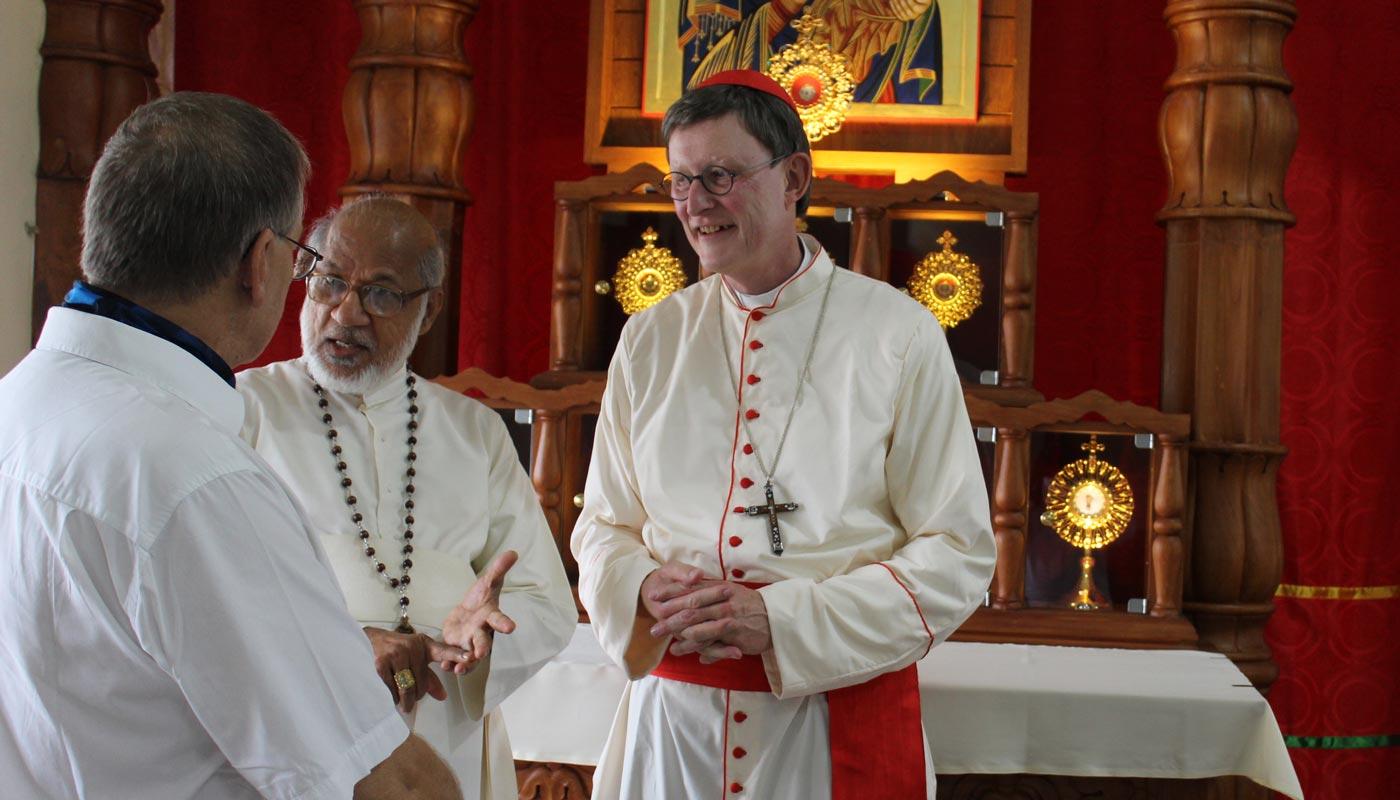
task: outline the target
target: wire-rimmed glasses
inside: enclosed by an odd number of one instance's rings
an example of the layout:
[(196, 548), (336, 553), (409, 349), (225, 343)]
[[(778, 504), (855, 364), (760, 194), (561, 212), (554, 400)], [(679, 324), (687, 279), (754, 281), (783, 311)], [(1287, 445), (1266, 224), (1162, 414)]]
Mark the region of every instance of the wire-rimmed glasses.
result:
[(700, 174), (692, 175), (676, 171), (667, 172), (659, 184), (661, 191), (677, 202), (687, 200), (693, 182), (698, 181), (712, 196), (724, 196), (732, 190), (736, 180), (773, 165), (793, 154), (787, 153), (775, 157), (761, 163), (735, 171), (719, 165), (712, 165), (705, 168)]

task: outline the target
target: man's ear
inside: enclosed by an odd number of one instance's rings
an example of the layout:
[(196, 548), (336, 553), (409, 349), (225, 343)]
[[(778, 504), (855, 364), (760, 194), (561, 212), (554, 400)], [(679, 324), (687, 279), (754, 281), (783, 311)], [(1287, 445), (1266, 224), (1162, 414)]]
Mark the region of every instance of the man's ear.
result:
[(244, 293), (253, 307), (261, 307), (267, 302), (271, 293), (272, 281), (276, 280), (272, 249), (277, 237), (270, 229), (263, 229), (259, 234), (241, 260), (238, 267), (239, 287)]
[(439, 286), (428, 293), (428, 305), (418, 335), (421, 336), (430, 330), (445, 303), (445, 291)]
[(789, 204), (795, 206), (809, 189), (813, 178), (813, 163), (810, 153), (798, 152), (788, 158), (784, 167), (785, 187), (785, 195)]

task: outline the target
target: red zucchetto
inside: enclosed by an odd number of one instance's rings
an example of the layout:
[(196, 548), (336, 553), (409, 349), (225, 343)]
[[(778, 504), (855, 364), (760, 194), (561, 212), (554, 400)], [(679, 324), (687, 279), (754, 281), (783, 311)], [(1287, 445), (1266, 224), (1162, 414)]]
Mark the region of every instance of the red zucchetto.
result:
[(780, 99), (790, 107), (795, 113), (799, 110), (794, 100), (777, 82), (765, 74), (754, 70), (728, 70), (717, 73), (698, 84), (695, 88), (704, 88), (716, 85), (733, 85), (744, 86), (771, 95)]

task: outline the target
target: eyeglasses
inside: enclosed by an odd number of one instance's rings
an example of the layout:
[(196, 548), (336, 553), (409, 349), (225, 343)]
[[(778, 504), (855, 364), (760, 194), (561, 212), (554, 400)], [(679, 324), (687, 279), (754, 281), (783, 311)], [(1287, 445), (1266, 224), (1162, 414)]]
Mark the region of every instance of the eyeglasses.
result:
[(722, 196), (730, 192), (738, 178), (743, 177), (773, 165), (793, 154), (787, 153), (773, 158), (765, 162), (736, 171), (717, 165), (706, 167), (699, 175), (689, 175), (676, 171), (668, 172), (660, 182), (661, 191), (677, 202), (687, 200), (692, 184), (698, 180), (711, 195)]
[[(438, 287), (429, 286), (410, 292), (402, 292), (375, 284), (361, 284), (353, 287), (365, 312), (375, 317), (389, 317), (398, 314), (409, 301)], [(352, 288), (351, 284), (336, 276), (319, 273), (313, 273), (305, 276), (307, 287), (307, 296), (314, 301), (325, 305), (336, 306), (343, 302)]]
[(274, 231), (275, 235), (294, 246), (298, 252), (294, 264), (293, 280), (301, 280), (307, 278), (315, 268), (325, 257), (316, 250), (307, 245), (288, 236)]

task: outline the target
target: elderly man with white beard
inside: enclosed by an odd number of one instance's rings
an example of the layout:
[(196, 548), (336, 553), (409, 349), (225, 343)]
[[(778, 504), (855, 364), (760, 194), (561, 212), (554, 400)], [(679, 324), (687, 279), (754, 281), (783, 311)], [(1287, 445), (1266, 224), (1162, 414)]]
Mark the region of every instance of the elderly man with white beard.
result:
[[(372, 640), (379, 672), (418, 734), (454, 769), (466, 795), (504, 800), (518, 795), (511, 749), (497, 706), (566, 645), (578, 618), (561, 561), (534, 493), (500, 417), (475, 401), (414, 376), (406, 362), (419, 336), (430, 328), (443, 305), (444, 254), (430, 223), (412, 207), (388, 197), (366, 197), (331, 212), (312, 226), (306, 257), (317, 262), (307, 277), (307, 295), (300, 316), (303, 357), (242, 372), (237, 383), (247, 405), (243, 435), (292, 486), (321, 538), (352, 613)], [(472, 668), (432, 663), (443, 646), (439, 639), (470, 651)], [(441, 702), (417, 703), (426, 694)]]

